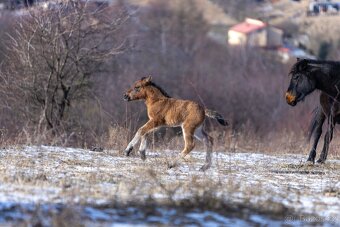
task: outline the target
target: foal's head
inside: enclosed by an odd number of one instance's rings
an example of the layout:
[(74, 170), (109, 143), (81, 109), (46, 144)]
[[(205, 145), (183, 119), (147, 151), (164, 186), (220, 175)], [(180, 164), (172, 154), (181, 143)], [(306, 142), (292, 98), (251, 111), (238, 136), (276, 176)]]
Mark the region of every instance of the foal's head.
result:
[(128, 90), (124, 95), (124, 100), (127, 101), (131, 101), (135, 100), (144, 99), (146, 98), (146, 87), (152, 83), (151, 80), (152, 79), (150, 75), (149, 77), (144, 77), (134, 83), (132, 88), (128, 89)]
[(300, 60), (301, 59), (297, 59), (297, 62), (293, 65), (291, 70), (289, 74), (291, 77), (290, 83), (287, 91), (285, 97), (286, 95), (286, 100), (289, 105), (295, 106), (298, 102), (303, 100), (306, 96), (316, 89), (316, 83), (315, 79), (312, 75), (314, 70), (312, 66), (308, 64), (308, 60), (304, 59)]

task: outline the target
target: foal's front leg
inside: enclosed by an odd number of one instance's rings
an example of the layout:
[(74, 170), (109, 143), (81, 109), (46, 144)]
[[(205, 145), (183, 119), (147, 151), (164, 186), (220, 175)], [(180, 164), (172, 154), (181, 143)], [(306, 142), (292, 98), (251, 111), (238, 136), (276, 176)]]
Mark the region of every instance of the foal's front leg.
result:
[(135, 135), (126, 148), (124, 152), (126, 156), (129, 156), (132, 150), (135, 145), (136, 144), (137, 144), (141, 136), (140, 129), (139, 129)]
[(147, 141), (146, 136), (142, 136), (141, 139), (141, 143), (139, 149), (140, 156), (142, 160), (145, 160), (146, 159), (146, 155)]
[[(151, 120), (150, 120), (138, 130), (134, 137), (130, 142), (126, 148), (124, 152), (126, 156), (129, 156), (133, 148), (138, 142), (142, 137), (142, 141), (140, 149), (143, 149), (144, 147), (144, 152), (141, 152), (140, 151), (142, 159), (146, 159), (145, 158), (146, 138), (145, 137), (146, 134), (154, 129), (156, 129), (158, 125), (157, 123)], [(144, 157), (143, 158), (143, 154), (141, 153), (144, 153)]]

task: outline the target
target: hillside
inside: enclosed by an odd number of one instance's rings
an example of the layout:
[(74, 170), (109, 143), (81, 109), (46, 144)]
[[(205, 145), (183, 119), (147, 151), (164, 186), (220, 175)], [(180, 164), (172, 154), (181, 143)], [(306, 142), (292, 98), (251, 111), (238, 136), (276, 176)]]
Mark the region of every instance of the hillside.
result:
[[(238, 22), (236, 20), (227, 14), (225, 12), (222, 7), (209, 0), (194, 0), (191, 2), (195, 3), (195, 5), (198, 9), (202, 11), (203, 16), (206, 20), (208, 24), (225, 24), (232, 25)], [(158, 1), (150, 0), (128, 0), (131, 4), (143, 7), (153, 3)], [(173, 0), (168, 2), (172, 7), (176, 8), (181, 6), (182, 0)]]
[[(239, 1), (227, 0), (193, 0), (197, 8), (201, 10), (204, 17), (214, 33), (224, 37), (217, 37), (217, 41), (223, 41), (229, 27), (241, 21), (246, 17), (254, 17), (262, 19), (272, 25), (284, 30), (286, 37), (293, 37), (294, 41), (294, 45), (303, 47), (316, 56), (319, 54), (321, 45), (327, 45), (328, 50), (326, 50), (329, 58), (335, 58), (339, 55), (336, 50), (340, 48), (340, 26), (338, 26), (340, 22), (340, 15), (331, 15), (307, 16), (307, 12), (309, 1), (306, 0), (298, 2), (287, 0), (273, 1), (273, 3), (269, 1), (262, 3), (258, 3), (254, 1), (246, 0)], [(127, 0), (132, 4), (140, 6), (146, 6), (155, 1), (151, 0)], [(175, 8), (181, 5), (181, 0), (174, 0), (169, 3)]]
[(318, 16), (307, 16), (307, 12), (309, 1), (294, 2), (289, 0), (282, 0), (270, 6), (271, 10), (267, 10), (263, 15), (265, 20), (274, 25), (285, 29), (286, 34), (293, 37), (296, 37), (299, 44), (305, 47), (317, 56), (320, 50), (320, 46), (325, 44), (329, 45), (330, 53), (329, 57), (335, 58), (339, 59), (340, 56), (335, 51), (340, 49), (340, 14), (321, 14)]

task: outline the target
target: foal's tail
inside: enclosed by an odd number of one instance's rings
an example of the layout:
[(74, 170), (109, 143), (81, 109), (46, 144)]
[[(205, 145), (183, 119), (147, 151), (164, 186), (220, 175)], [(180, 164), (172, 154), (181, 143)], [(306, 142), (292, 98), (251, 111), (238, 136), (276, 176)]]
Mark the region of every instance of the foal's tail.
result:
[(216, 119), (221, 125), (226, 126), (228, 125), (228, 122), (224, 119), (222, 115), (217, 112), (213, 110), (207, 109), (205, 109), (205, 114), (207, 117)]

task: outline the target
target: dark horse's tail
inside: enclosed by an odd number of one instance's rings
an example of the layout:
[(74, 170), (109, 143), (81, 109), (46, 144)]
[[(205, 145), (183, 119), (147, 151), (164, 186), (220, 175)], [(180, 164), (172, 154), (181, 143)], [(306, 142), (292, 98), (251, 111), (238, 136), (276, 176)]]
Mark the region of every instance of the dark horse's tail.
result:
[(323, 120), (324, 114), (321, 106), (317, 106), (313, 111), (313, 117), (310, 123), (308, 131), (308, 138), (307, 136), (308, 141), (308, 143), (311, 139), (316, 129)]
[(207, 117), (216, 119), (221, 125), (226, 126), (228, 125), (228, 122), (224, 119), (222, 115), (217, 112), (213, 110), (207, 109), (205, 109), (205, 114)]

